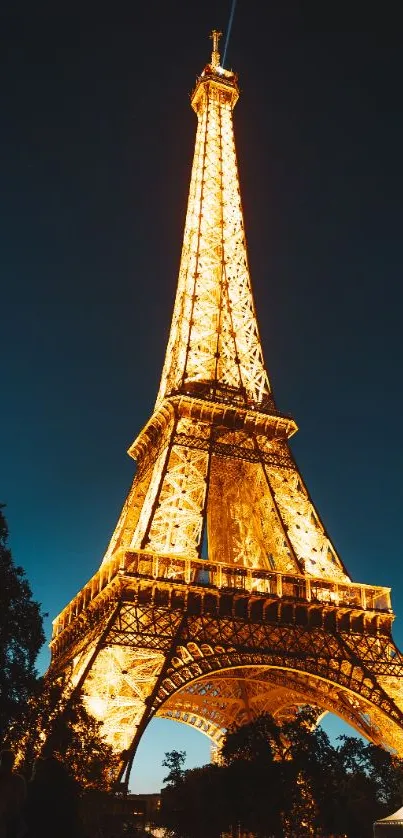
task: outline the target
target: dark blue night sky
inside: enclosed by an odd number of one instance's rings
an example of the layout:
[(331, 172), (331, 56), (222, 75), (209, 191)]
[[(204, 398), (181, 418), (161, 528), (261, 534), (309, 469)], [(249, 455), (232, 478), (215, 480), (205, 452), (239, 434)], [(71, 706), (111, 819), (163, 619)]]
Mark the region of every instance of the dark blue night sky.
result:
[[(227, 26), (231, 2), (152, 1), (141, 5), (125, 2), (57, 11), (55, 4), (10, 3), (2, 14), (0, 49), (2, 53), (0, 227), (1, 384), (0, 497), (6, 504), (14, 559), (25, 568), (35, 596), (49, 615), (46, 626), (97, 569), (130, 484), (135, 465), (124, 453), (152, 411), (162, 365), (175, 292), (196, 124), (188, 96), (210, 53), (209, 31)], [(403, 59), (399, 6), (390, 0), (373, 13), (362, 0), (334, 5), (304, 0), (262, 4), (238, 0), (226, 65), (239, 72), (242, 96), (234, 114), (252, 279), (266, 363), (280, 409), (293, 414), (300, 428), (292, 447), (316, 505), (353, 579), (392, 587), (396, 641), (403, 647), (402, 531), (402, 318), (403, 124), (401, 91)], [(162, 752), (180, 746), (188, 751), (189, 762), (208, 759), (208, 740), (158, 720), (147, 734), (137, 791), (160, 785)]]

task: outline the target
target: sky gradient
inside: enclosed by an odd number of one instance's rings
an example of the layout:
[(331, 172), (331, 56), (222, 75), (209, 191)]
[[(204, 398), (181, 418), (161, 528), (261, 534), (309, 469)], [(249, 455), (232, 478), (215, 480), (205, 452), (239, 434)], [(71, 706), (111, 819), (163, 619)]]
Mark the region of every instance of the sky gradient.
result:
[[(175, 293), (196, 124), (188, 99), (196, 78), (209, 58), (211, 28), (226, 29), (231, 2), (149, 2), (138, 9), (131, 3), (97, 4), (93, 11), (56, 11), (53, 4), (14, 4), (3, 12), (0, 47), (3, 58), (0, 207), (1, 359), (0, 500), (5, 501), (14, 560), (25, 568), (34, 594), (44, 607), (48, 638), (53, 619), (98, 568), (133, 476), (135, 464), (124, 453), (152, 411), (162, 367)], [(251, 273), (265, 360), (279, 409), (292, 414), (301, 429), (292, 442), (294, 454), (324, 523), (354, 580), (392, 587), (396, 641), (403, 648), (402, 527), (402, 318), (403, 124), (401, 98), (403, 55), (397, 3), (390, 2), (373, 18), (365, 3), (339, 3), (334, 11), (310, 0), (262, 5), (238, 0), (226, 64), (239, 73), (241, 95), (234, 117)], [(162, 753), (175, 747), (188, 750), (188, 765), (208, 759), (208, 739), (173, 723), (156, 720), (145, 734), (135, 766), (135, 791), (159, 789)], [(44, 649), (39, 666), (45, 668), (49, 657)]]

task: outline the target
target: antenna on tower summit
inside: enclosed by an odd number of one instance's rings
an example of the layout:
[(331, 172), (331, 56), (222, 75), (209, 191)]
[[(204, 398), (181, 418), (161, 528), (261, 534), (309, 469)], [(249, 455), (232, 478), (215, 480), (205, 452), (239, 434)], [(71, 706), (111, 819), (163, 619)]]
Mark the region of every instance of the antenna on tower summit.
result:
[(215, 70), (220, 64), (220, 55), (218, 51), (219, 40), (222, 35), (222, 33), (216, 30), (213, 30), (210, 36), (213, 42), (213, 48), (211, 60), (211, 67)]

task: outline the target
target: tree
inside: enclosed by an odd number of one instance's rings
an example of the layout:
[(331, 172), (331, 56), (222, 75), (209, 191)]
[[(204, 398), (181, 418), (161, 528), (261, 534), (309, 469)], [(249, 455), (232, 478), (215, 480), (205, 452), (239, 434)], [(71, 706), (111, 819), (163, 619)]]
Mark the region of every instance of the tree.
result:
[(162, 790), (162, 802), (160, 816), (161, 824), (168, 830), (168, 834), (184, 838), (219, 838), (225, 832), (229, 820), (222, 782), (224, 775), (221, 767), (216, 765), (207, 765), (202, 767), (189, 770), (184, 773), (184, 778), (179, 785), (170, 784)]
[(281, 728), (270, 714), (266, 713), (260, 715), (252, 721), (240, 726), (235, 725), (227, 731), (221, 751), (221, 755), (225, 763), (229, 765), (240, 759), (249, 762), (270, 760), (281, 755), (284, 749), (281, 733)]
[(401, 804), (403, 788), (403, 761), (384, 749), (371, 743), (367, 743), (352, 736), (339, 737), (340, 745), (337, 750), (340, 773), (340, 780), (336, 795), (339, 830), (357, 838), (372, 835), (372, 823), (395, 811)]
[[(7, 525), (0, 504), (0, 727), (2, 743), (16, 752), (18, 768), (30, 779), (37, 759), (38, 767), (35, 784), (36, 792), (31, 798), (32, 806), (38, 796), (39, 777), (45, 765), (54, 765), (54, 804), (57, 805), (57, 790), (62, 794), (64, 774), (64, 792), (69, 789), (71, 807), (79, 809), (85, 834), (92, 835), (97, 833), (99, 822), (107, 818), (111, 808), (109, 792), (113, 786), (117, 771), (117, 758), (103, 738), (101, 726), (86, 710), (83, 698), (78, 694), (69, 694), (61, 680), (53, 680), (48, 676), (38, 678), (35, 668), (36, 657), (45, 639), (40, 605), (32, 600), (31, 590), (22, 568), (14, 565), (9, 547)], [(40, 814), (42, 804), (37, 798)]]
[(295, 719), (280, 726), (270, 714), (265, 713), (243, 726), (236, 726), (227, 733), (222, 750), (223, 758), (229, 770), (230, 786), (233, 790), (233, 805), (237, 820), (242, 830), (258, 836), (316, 836), (323, 835), (319, 808), (313, 790), (316, 766), (320, 762), (315, 732), (316, 712), (304, 708)]
[(172, 780), (163, 792), (162, 807), (162, 822), (177, 838), (218, 838), (222, 833), (235, 835), (246, 833), (259, 838), (341, 838), (371, 838), (373, 822), (398, 808), (403, 787), (403, 762), (381, 748), (353, 737), (341, 737), (339, 746), (332, 745), (324, 731), (316, 725), (317, 711), (307, 707), (301, 709), (296, 717), (280, 725), (268, 714), (263, 714), (244, 726), (236, 727), (227, 733), (221, 752), (223, 763), (183, 772), (178, 781)]
[(70, 697), (65, 691), (63, 682), (45, 677), (37, 681), (34, 692), (20, 715), (10, 727), (6, 743), (18, 751), (20, 769), (29, 777), (32, 773), (35, 762), (41, 755), (52, 754), (63, 762), (70, 775), (83, 790), (109, 791), (114, 782), (117, 765), (117, 758), (102, 736), (102, 725), (87, 712), (82, 696), (78, 693)]
[[(84, 836), (101, 835), (104, 824), (113, 823), (113, 833), (117, 836), (121, 834), (115, 822), (114, 810), (114, 798), (109, 794), (113, 789), (117, 768), (118, 759), (102, 736), (101, 724), (87, 713), (84, 701), (80, 694), (68, 696), (61, 679), (55, 680), (45, 677), (37, 681), (35, 691), (16, 720), (9, 727), (6, 744), (18, 754), (18, 769), (29, 779), (34, 778), (31, 790), (31, 819), (41, 818), (42, 796), (47, 794), (46, 763), (50, 761), (59, 770), (51, 777), (52, 793), (56, 806), (67, 794), (71, 817), (76, 813), (77, 821), (70, 834)], [(53, 817), (50, 802), (47, 807), (47, 817)], [(40, 781), (45, 763), (45, 783)], [(56, 821), (58, 813), (54, 812)]]
[(169, 773), (162, 781), (171, 785), (173, 785), (180, 783), (184, 774), (183, 767), (186, 757), (186, 752), (173, 750), (165, 753), (165, 757), (162, 763), (163, 766), (169, 769)]
[(6, 520), (2, 511), (4, 506), (0, 504), (0, 735), (4, 735), (9, 725), (16, 717), (34, 689), (36, 680), (35, 662), (38, 653), (45, 639), (40, 605), (32, 599), (32, 593), (24, 572), (22, 568), (14, 564), (8, 544), (8, 530)]

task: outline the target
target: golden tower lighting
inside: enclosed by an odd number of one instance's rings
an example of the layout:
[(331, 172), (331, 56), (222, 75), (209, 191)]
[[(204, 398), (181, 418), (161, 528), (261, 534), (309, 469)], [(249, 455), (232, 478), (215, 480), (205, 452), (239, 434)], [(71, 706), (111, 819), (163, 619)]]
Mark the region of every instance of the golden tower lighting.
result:
[(154, 714), (199, 728), (218, 747), (229, 724), (245, 721), (266, 710), (282, 720), (306, 702), (337, 714), (370, 739), (403, 754), (403, 658), (391, 638), (390, 589), (352, 582), (323, 525), (290, 450), (287, 439), (298, 430), (294, 421), (276, 410), (263, 358), (250, 281), (233, 130), (233, 110), (239, 95), (236, 75), (220, 66), (219, 33), (214, 31), (212, 59), (200, 75), (190, 101), (198, 122), (177, 291), (165, 361), (154, 411), (128, 452), (137, 462), (136, 476), (99, 570), (54, 621), (50, 676), (65, 675), (67, 692), (81, 688), (89, 711), (103, 723), (104, 735), (121, 756), (120, 777), (127, 775), (140, 737)]

